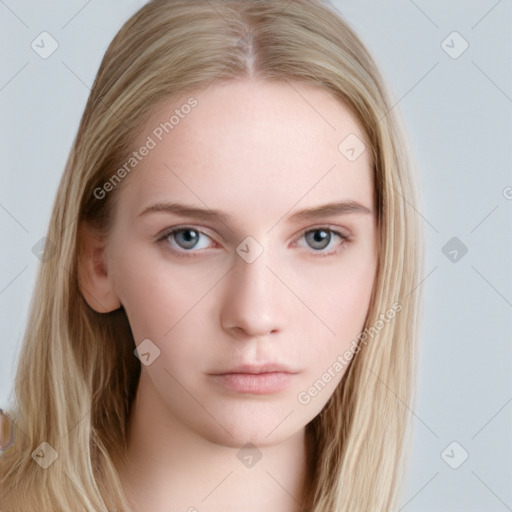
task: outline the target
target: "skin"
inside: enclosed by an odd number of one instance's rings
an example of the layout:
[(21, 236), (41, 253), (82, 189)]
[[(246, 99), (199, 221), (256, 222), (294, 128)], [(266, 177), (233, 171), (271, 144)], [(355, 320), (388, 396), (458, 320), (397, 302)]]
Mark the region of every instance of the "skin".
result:
[[(345, 372), (340, 370), (308, 404), (299, 403), (298, 393), (309, 389), (348, 348), (364, 327), (374, 281), (378, 254), (372, 161), (368, 148), (353, 162), (338, 151), (338, 144), (352, 132), (365, 142), (367, 138), (356, 119), (340, 101), (321, 88), (297, 84), (243, 80), (215, 84), (194, 95), (199, 103), (150, 153), (122, 183), (112, 229), (104, 239), (85, 231), (86, 252), (81, 269), (82, 292), (93, 309), (105, 312), (124, 305), (137, 345), (148, 338), (161, 352), (150, 365), (143, 367), (130, 425), (127, 467), (120, 468), (121, 479), (135, 510), (170, 511), (296, 511), (306, 477), (305, 426), (321, 411)], [(295, 372), (284, 390), (268, 394), (236, 393), (218, 384), (210, 374), (243, 363), (268, 361), (281, 362)], [(199, 219), (162, 211), (140, 214), (149, 206), (166, 201), (223, 211), (233, 219), (221, 221), (218, 217)], [(296, 211), (350, 199), (368, 208), (370, 213), (355, 211), (291, 220)], [(158, 124), (164, 121), (185, 101), (173, 100), (160, 106), (141, 129), (135, 147), (140, 147)], [(253, 467), (246, 467), (236, 455), (241, 447), (250, 442), (255, 446), (249, 454), (263, 456)], [(235, 250), (248, 235), (258, 243), (245, 247), (252, 256), (259, 245), (263, 252), (249, 264)], [(184, 232), (156, 241), (176, 226), (197, 230), (198, 244), (190, 249)], [(345, 241), (328, 229), (348, 237)]]

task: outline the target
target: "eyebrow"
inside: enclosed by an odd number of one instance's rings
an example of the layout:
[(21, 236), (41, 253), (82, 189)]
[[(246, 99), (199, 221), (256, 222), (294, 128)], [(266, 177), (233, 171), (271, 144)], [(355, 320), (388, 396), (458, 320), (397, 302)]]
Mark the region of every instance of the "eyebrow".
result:
[[(350, 199), (345, 201), (333, 202), (326, 204), (301, 210), (294, 213), (288, 218), (288, 222), (310, 221), (330, 216), (355, 213), (366, 214), (373, 214), (373, 209)], [(138, 217), (152, 213), (159, 212), (168, 213), (200, 220), (210, 220), (215, 218), (219, 219), (223, 222), (228, 222), (233, 220), (234, 216), (222, 211), (171, 202), (160, 202), (149, 206), (139, 213)]]

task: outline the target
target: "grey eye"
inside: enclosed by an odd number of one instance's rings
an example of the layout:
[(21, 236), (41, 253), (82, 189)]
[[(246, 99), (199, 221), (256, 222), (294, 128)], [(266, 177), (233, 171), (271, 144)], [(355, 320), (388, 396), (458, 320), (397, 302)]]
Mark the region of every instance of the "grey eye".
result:
[(323, 229), (314, 229), (316, 230), (308, 231), (305, 235), (306, 241), (312, 249), (319, 250), (323, 249), (328, 246), (331, 240), (332, 234), (331, 232)]
[(197, 243), (199, 239), (199, 233), (195, 230), (189, 228), (185, 229), (181, 229), (177, 230), (172, 233), (172, 237), (173, 237), (178, 246), (184, 249), (189, 249), (194, 248)]

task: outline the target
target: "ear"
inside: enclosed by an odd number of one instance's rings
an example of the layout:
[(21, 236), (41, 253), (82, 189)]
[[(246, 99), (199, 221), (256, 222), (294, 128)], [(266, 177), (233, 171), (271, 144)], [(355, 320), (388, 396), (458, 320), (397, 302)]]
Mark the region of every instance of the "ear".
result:
[(112, 285), (111, 276), (109, 276), (106, 262), (105, 245), (106, 243), (105, 236), (99, 234), (92, 228), (84, 222), (79, 229), (80, 234), (78, 271), (79, 285), (80, 291), (88, 304), (92, 309), (99, 313), (107, 313), (118, 309), (121, 305), (120, 301)]

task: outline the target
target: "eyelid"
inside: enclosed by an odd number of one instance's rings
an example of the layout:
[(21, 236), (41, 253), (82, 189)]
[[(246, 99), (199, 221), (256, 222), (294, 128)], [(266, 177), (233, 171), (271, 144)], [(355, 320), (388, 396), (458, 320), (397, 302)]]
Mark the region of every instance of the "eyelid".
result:
[[(215, 238), (210, 235), (205, 228), (188, 224), (181, 225), (176, 225), (165, 229), (160, 232), (154, 238), (155, 243), (161, 243), (166, 242), (168, 237), (174, 233), (180, 231), (189, 229), (197, 232), (209, 238), (215, 244), (219, 245)], [(199, 253), (206, 249), (194, 250), (179, 249), (168, 247), (169, 250), (176, 254), (187, 256), (194, 256)]]
[(309, 232), (323, 229), (332, 233), (338, 235), (342, 238), (347, 241), (352, 239), (352, 235), (350, 231), (341, 227), (337, 225), (325, 224), (326, 223), (307, 227), (301, 230), (291, 238), (294, 240), (298, 240)]
[[(332, 254), (336, 254), (343, 246), (347, 242), (351, 241), (352, 237), (351, 233), (337, 225), (325, 224), (313, 225), (303, 229), (293, 236), (295, 246), (300, 239), (306, 234), (312, 231), (321, 230), (325, 230), (330, 232), (336, 236), (340, 237), (342, 241), (336, 249), (328, 251), (310, 249), (305, 251), (316, 256), (328, 256)], [(220, 245), (218, 241), (208, 233), (209, 229), (191, 224), (181, 224), (166, 228), (154, 237), (155, 242), (165, 242), (168, 237), (172, 234), (179, 231), (189, 229), (197, 232), (207, 237), (216, 244)], [(197, 250), (192, 249), (188, 250), (184, 249), (176, 249), (169, 246), (169, 250), (176, 254), (193, 257), (198, 255), (202, 252), (206, 250), (205, 248)]]
[[(343, 249), (346, 243), (352, 241), (352, 234), (346, 230), (337, 225), (323, 224), (312, 226), (304, 229), (300, 231), (297, 240), (299, 240), (306, 234), (313, 231), (322, 230), (328, 231), (341, 239), (340, 244), (336, 248), (329, 251), (309, 249), (304, 251), (316, 257), (328, 256), (336, 254)], [(298, 244), (295, 241), (294, 244)]]
[(156, 235), (155, 235), (154, 239), (158, 239), (163, 238), (174, 232), (188, 229), (193, 230), (212, 238), (212, 236), (208, 233), (209, 229), (203, 227), (190, 224), (180, 224), (165, 228)]
[(324, 229), (338, 234), (343, 237), (348, 239), (352, 236), (349, 230), (338, 225), (327, 224), (323, 223), (325, 224), (320, 224), (308, 227), (300, 231), (299, 234), (302, 235), (311, 231), (319, 230)]

